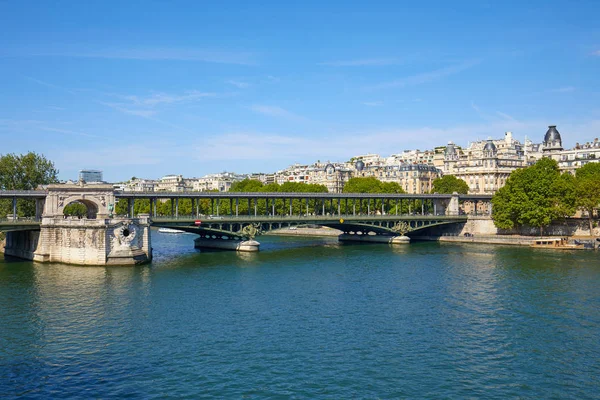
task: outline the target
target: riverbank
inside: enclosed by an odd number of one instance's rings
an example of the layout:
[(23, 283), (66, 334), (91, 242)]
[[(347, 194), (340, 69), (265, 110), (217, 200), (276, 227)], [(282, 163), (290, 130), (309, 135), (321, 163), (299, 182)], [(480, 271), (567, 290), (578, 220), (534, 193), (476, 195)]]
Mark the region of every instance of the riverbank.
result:
[[(537, 236), (511, 235), (476, 234), (464, 235), (447, 234), (440, 236), (436, 235), (428, 236), (413, 236), (411, 239), (415, 241), (434, 241), (450, 243), (461, 243), (492, 244), (518, 246), (530, 246), (541, 237)], [(295, 229), (285, 228), (264, 233), (264, 235), (272, 236), (294, 236), (317, 237), (337, 237), (343, 233), (338, 230), (326, 227), (314, 228), (299, 227)], [(595, 241), (594, 237), (582, 235), (568, 237), (570, 240)], [(548, 239), (557, 236), (547, 236)]]

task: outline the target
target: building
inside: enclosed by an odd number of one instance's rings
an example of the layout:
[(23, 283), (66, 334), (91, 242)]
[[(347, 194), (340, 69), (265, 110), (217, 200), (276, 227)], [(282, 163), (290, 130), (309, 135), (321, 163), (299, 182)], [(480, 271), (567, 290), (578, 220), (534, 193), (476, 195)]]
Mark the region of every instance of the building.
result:
[(576, 169), (581, 167), (586, 164), (592, 162), (600, 162), (600, 143), (597, 137), (592, 142), (588, 142), (582, 145), (577, 143), (574, 148), (565, 150), (563, 148), (561, 136), (555, 125), (550, 125), (546, 133), (541, 147), (543, 156), (551, 158), (557, 161), (561, 171), (566, 171), (574, 174)]
[(167, 175), (158, 180), (154, 190), (158, 191), (177, 192), (191, 191), (193, 189), (190, 187), (186, 187), (186, 183), (182, 175)]
[(469, 194), (492, 194), (505, 184), (512, 171), (528, 166), (529, 161), (525, 154), (524, 147), (520, 142), (514, 139), (511, 132), (506, 132), (503, 139), (479, 141), (473, 142), (465, 149), (460, 149), (450, 141), (444, 151), (443, 174), (455, 176), (465, 181), (469, 187)]
[(103, 171), (99, 170), (80, 170), (79, 173), (79, 180), (88, 183), (104, 183), (103, 178)]
[(352, 176), (352, 170), (344, 163), (333, 163), (329, 162), (325, 163), (318, 162), (308, 165), (295, 164), (283, 170), (277, 171), (274, 176), (274, 181), (280, 185), (287, 182), (314, 184), (324, 185), (330, 193), (341, 193), (345, 184)]
[(229, 172), (224, 172), (220, 173), (206, 175), (200, 178), (194, 178), (189, 180), (193, 191), (211, 191), (228, 192), (234, 182), (245, 179), (245, 176)]
[(379, 180), (385, 182), (397, 182), (405, 192), (413, 194), (421, 194), (430, 193), (433, 187), (433, 181), (441, 176), (441, 171), (432, 165), (416, 163), (380, 164), (367, 166), (361, 159), (354, 164), (354, 169), (352, 175), (355, 177), (374, 177)]
[(158, 183), (156, 180), (153, 180), (136, 178), (124, 184), (124, 191), (133, 192), (154, 192), (157, 187)]

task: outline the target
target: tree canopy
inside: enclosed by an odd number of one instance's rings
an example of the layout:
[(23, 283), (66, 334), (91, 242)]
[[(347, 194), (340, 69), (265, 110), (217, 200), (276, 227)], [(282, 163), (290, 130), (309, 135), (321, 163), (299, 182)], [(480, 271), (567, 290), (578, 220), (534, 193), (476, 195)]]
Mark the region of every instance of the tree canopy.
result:
[(260, 181), (248, 179), (244, 179), (244, 180), (233, 183), (229, 191), (232, 192), (271, 192), (294, 193), (326, 193), (327, 189), (324, 185), (314, 184), (310, 184), (295, 182), (286, 182), (280, 185), (276, 183), (273, 183), (265, 185)]
[(24, 155), (8, 154), (0, 156), (0, 190), (31, 190), (36, 189), (38, 185), (54, 183), (58, 183), (58, 172), (55, 168), (53, 162), (49, 161), (42, 155), (32, 152), (30, 152)]
[(497, 227), (503, 229), (511, 229), (515, 227), (526, 225), (539, 228), (542, 235), (543, 228), (555, 221), (573, 214), (575, 210), (575, 185), (573, 176), (567, 173), (561, 175), (556, 161), (548, 158), (543, 158), (531, 166), (526, 168), (513, 171), (507, 180), (506, 185), (496, 192), (492, 199), (493, 208), (492, 216)]
[[(58, 181), (58, 172), (55, 168), (53, 162), (47, 160), (44, 156), (33, 152), (30, 152), (24, 155), (8, 154), (0, 156), (0, 190), (31, 190), (36, 189), (39, 185), (57, 183)], [(19, 216), (30, 216), (35, 215), (35, 200), (19, 199), (17, 210)], [(11, 200), (4, 199), (0, 201), (0, 216), (5, 216), (9, 213), (12, 213), (12, 207)]]
[(432, 193), (451, 194), (455, 192), (462, 194), (467, 194), (469, 189), (468, 184), (463, 180), (451, 175), (447, 175), (440, 178), (436, 178), (433, 182), (433, 186)]
[(373, 177), (356, 177), (348, 180), (348, 181), (344, 186), (343, 192), (346, 193), (404, 193), (404, 191), (398, 183), (394, 182), (383, 182)]
[(577, 207), (587, 213), (590, 233), (593, 236), (593, 221), (594, 209), (600, 205), (600, 163), (587, 163), (586, 165), (576, 170), (575, 191), (576, 203)]

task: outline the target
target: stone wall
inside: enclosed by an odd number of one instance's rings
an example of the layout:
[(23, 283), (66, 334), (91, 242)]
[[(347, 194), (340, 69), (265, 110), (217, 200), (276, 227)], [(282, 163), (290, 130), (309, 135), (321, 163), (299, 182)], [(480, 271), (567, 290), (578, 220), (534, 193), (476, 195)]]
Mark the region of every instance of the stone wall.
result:
[(57, 262), (81, 265), (130, 265), (151, 261), (152, 255), (148, 218), (124, 219), (97, 219), (55, 218), (44, 217), (40, 231), (15, 231), (7, 232), (5, 254), (8, 255), (40, 262)]
[[(463, 236), (466, 234), (489, 236), (504, 236), (516, 235), (523, 236), (539, 236), (539, 228), (524, 227), (517, 229), (507, 230), (503, 230), (496, 228), (490, 216), (469, 216), (467, 222), (459, 224), (454, 224), (429, 228), (416, 233), (415, 236)], [(589, 236), (589, 227), (587, 218), (569, 218), (564, 221), (555, 223), (548, 227), (544, 228), (544, 236)], [(600, 236), (600, 228), (596, 227), (594, 231), (594, 236)]]
[(11, 232), (7, 232), (5, 241), (4, 254), (10, 256), (32, 260), (39, 243), (40, 231), (15, 231)]

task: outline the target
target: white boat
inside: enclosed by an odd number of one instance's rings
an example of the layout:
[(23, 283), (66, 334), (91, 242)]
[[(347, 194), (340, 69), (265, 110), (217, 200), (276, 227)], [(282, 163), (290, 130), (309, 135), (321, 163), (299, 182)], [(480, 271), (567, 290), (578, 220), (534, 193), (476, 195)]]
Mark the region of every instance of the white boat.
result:
[(177, 234), (183, 234), (187, 233), (187, 232), (180, 230), (168, 228), (160, 228), (159, 227), (158, 232), (162, 233)]

